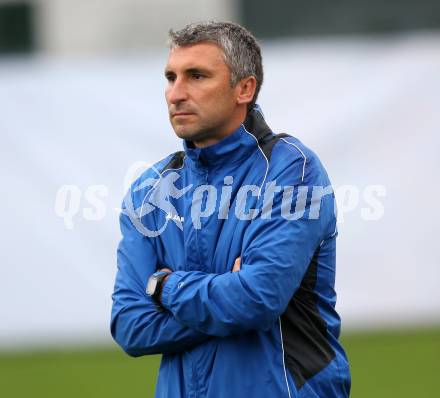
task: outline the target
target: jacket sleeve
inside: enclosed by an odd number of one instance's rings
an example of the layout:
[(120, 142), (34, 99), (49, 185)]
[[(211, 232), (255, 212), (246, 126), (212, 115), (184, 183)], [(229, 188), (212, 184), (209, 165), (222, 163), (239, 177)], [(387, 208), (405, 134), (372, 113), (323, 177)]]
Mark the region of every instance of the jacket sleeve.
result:
[(118, 266), (114, 290), (112, 297), (113, 301), (111, 316), (111, 333), (116, 342), (131, 356), (138, 356), (152, 354), (166, 354), (184, 351), (206, 340), (209, 336), (183, 325), (175, 319), (173, 315), (167, 311), (158, 312), (155, 304), (145, 291), (148, 277), (156, 271), (158, 261), (153, 245), (150, 240), (139, 232), (134, 226), (129, 216), (122, 211), (120, 218), (120, 223), (122, 235), (122, 239), (118, 247), (117, 256)]
[[(304, 208), (304, 215), (297, 220), (289, 220), (281, 216), (282, 199), (280, 194), (275, 196), (271, 219), (262, 219), (261, 214), (250, 223), (246, 231), (242, 248), (240, 272), (220, 274), (208, 274), (194, 271), (190, 272), (177, 271), (171, 275), (164, 286), (162, 298), (163, 304), (175, 317), (181, 323), (205, 333), (218, 336), (226, 336), (251, 330), (267, 330), (285, 310), (289, 301), (300, 285), (313, 256), (325, 234), (335, 230), (334, 201), (333, 194), (323, 198), (318, 219), (309, 216), (311, 209), (311, 196), (312, 186), (328, 183), (327, 176), (318, 159), (308, 162), (308, 171), (302, 179), (303, 161), (299, 159), (277, 174), (276, 181), (278, 186), (307, 186), (309, 195)], [(294, 208), (299, 190), (295, 188), (292, 201)]]

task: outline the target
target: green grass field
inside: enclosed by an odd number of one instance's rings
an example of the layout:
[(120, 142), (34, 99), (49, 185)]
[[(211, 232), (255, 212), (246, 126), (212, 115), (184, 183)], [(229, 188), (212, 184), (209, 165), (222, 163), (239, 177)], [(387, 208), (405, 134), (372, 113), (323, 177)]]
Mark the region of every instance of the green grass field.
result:
[[(88, 398), (153, 397), (156, 374), (159, 363), (159, 356), (131, 359), (116, 348), (82, 349), (63, 351), (37, 351), (30, 353), (0, 353), (0, 397), (5, 398), (25, 397), (64, 398)], [(342, 339), (351, 362), (353, 385), (351, 396), (355, 398), (388, 398), (397, 397), (436, 398), (440, 396), (440, 387), (437, 383), (440, 376), (440, 329), (433, 330), (359, 333), (346, 334)]]

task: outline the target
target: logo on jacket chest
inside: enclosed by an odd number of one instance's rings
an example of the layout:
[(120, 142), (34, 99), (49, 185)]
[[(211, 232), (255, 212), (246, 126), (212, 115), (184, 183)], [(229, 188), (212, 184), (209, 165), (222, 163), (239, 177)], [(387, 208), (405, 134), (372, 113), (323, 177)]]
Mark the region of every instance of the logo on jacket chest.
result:
[(166, 220), (170, 220), (175, 221), (179, 223), (183, 223), (184, 221), (184, 217), (176, 214), (167, 213), (166, 216)]

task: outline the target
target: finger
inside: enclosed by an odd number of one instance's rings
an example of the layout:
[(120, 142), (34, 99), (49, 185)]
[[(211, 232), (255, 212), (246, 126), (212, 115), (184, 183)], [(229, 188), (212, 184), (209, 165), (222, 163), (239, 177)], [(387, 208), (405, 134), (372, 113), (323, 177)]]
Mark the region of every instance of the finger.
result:
[(235, 261), (233, 267), (232, 272), (236, 272), (240, 271), (241, 263), (241, 259), (239, 256)]

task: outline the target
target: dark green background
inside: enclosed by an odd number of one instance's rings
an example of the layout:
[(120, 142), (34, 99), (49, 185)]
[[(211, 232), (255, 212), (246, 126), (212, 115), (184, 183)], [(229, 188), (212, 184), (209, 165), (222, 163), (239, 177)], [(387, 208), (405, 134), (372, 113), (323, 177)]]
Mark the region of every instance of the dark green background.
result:
[(35, 34), (34, 25), (35, 21), (34, 14), (34, 8), (28, 3), (24, 2), (22, 3), (10, 3), (0, 4), (0, 54), (28, 53), (33, 51), (35, 47)]
[[(152, 357), (130, 358), (115, 347), (90, 349), (56, 350), (0, 354), (0, 396), (7, 398), (43, 397), (48, 398), (70, 398), (103, 397), (107, 398), (136, 397), (153, 397), (156, 375), (160, 358), (156, 356)], [(345, 334), (342, 340), (350, 359), (353, 381), (352, 398), (436, 398), (440, 396), (438, 378), (440, 374), (440, 329), (429, 330), (358, 333)]]
[[(237, 2), (239, 11), (239, 20), (259, 38), (270, 38), (296, 36), (361, 33), (374, 33), (395, 32), (419, 29), (440, 29), (440, 0), (334, 0), (330, 1), (326, 0), (241, 0)], [(36, 15), (38, 2), (24, 1), (0, 4), (0, 54), (23, 53), (28, 53), (36, 50)]]
[(404, 31), (408, 30), (440, 28), (440, 0), (340, 0), (274, 0), (270, 1), (262, 0), (240, 0), (240, 20), (259, 38), (270, 38), (283, 36), (302, 35), (362, 33), (378, 33)]

